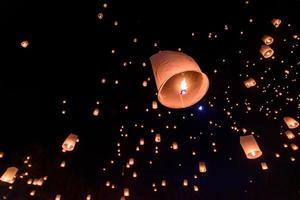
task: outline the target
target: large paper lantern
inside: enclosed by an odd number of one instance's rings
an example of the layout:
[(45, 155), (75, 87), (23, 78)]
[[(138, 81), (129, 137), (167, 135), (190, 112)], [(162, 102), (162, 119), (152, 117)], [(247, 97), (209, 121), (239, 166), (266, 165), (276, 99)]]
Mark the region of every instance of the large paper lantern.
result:
[(272, 44), (274, 40), (271, 36), (265, 35), (262, 37), (262, 41), (267, 45), (268, 45)]
[(68, 137), (67, 137), (62, 145), (63, 152), (69, 151), (73, 151), (73, 150), (75, 146), (77, 141), (79, 141), (78, 138), (78, 136), (74, 134), (71, 133)]
[(185, 108), (193, 105), (203, 98), (207, 91), (209, 86), (209, 81), (207, 77), (201, 70), (198, 65), (194, 60), (194, 59), (184, 53), (171, 51), (161, 51), (151, 56), (150, 60), (151, 62), (156, 84), (158, 91), (158, 99), (162, 105), (171, 108)]
[(205, 162), (199, 162), (199, 172), (202, 173), (206, 173), (207, 171), (207, 170)]
[(261, 166), (262, 170), (268, 170), (268, 166), (266, 162), (261, 162)]
[(292, 131), (288, 130), (286, 132), (285, 130), (286, 137), (291, 140), (292, 139), (296, 138), (295, 137), (294, 133)]
[(288, 116), (287, 116), (283, 118), (284, 121), (288, 127), (288, 128), (293, 129), (297, 128), (299, 126), (299, 122), (293, 118)]
[(244, 83), (245, 87), (248, 88), (254, 87), (256, 85), (256, 81), (252, 78), (250, 78), (244, 81)]
[(8, 167), (7, 169), (1, 177), (0, 180), (4, 182), (10, 183), (10, 184), (14, 183), (16, 174), (17, 174), (18, 170), (18, 168), (14, 167)]
[(259, 147), (253, 135), (248, 135), (244, 136), (240, 136), (240, 143), (248, 159), (255, 159), (261, 156), (262, 154), (262, 152)]
[(260, 52), (264, 58), (269, 58), (274, 54), (274, 50), (270, 47), (266, 45), (262, 45), (260, 49)]
[(273, 18), (271, 22), (277, 29), (280, 25), (281, 24), (281, 20), (276, 18)]

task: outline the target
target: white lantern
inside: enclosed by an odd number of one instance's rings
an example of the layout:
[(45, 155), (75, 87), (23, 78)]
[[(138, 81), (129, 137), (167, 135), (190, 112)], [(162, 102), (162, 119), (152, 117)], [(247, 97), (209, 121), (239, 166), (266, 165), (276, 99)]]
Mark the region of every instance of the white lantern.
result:
[(264, 58), (268, 58), (272, 57), (273, 53), (274, 55), (274, 50), (270, 47), (266, 45), (262, 45), (260, 49), (260, 52)]
[(18, 172), (18, 168), (14, 167), (8, 167), (7, 169), (1, 177), (0, 180), (4, 182), (10, 183), (10, 184), (14, 183), (17, 172)]
[(62, 143), (62, 148), (64, 152), (67, 151), (73, 151), (77, 141), (78, 141), (78, 136), (74, 134), (71, 133), (65, 140), (63, 144)]
[(248, 159), (255, 159), (261, 156), (262, 154), (262, 152), (259, 147), (253, 135), (248, 135), (244, 136), (240, 136), (240, 143)]

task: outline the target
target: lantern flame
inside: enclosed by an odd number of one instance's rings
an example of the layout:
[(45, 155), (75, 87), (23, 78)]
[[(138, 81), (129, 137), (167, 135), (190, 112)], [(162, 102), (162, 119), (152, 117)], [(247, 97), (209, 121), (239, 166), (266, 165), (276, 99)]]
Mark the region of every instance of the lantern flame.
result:
[(181, 82), (180, 87), (180, 91), (181, 89), (180, 93), (181, 95), (185, 95), (187, 91), (187, 87), (188, 89), (185, 77)]

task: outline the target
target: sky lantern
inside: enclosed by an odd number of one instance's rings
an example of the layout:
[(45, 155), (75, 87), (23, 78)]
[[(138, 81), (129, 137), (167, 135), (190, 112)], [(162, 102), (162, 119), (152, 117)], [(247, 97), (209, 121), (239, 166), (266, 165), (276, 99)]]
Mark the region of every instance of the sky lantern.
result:
[(199, 172), (202, 173), (206, 173), (207, 171), (207, 170), (205, 162), (199, 162)]
[(57, 194), (55, 198), (55, 200), (61, 200), (61, 195), (59, 194)]
[(160, 134), (156, 134), (155, 137), (155, 141), (156, 143), (160, 143), (161, 142), (161, 138)]
[(145, 143), (144, 138), (140, 138), (139, 143), (142, 147)]
[(183, 186), (186, 187), (188, 186), (188, 181), (189, 180), (185, 179), (183, 181)]
[(268, 170), (268, 166), (266, 162), (261, 162), (261, 166), (262, 170)]
[(260, 52), (264, 58), (269, 58), (274, 54), (274, 50), (270, 47), (266, 45), (262, 45), (260, 49)]
[(68, 137), (67, 137), (62, 145), (63, 150), (62, 151), (64, 152), (69, 151), (73, 151), (77, 141), (78, 141), (78, 136), (74, 134), (71, 133)]
[(156, 101), (152, 101), (152, 109), (157, 109), (158, 107), (158, 105)]
[(244, 83), (245, 87), (248, 88), (254, 87), (256, 85), (256, 81), (252, 78), (250, 78), (244, 81)]
[(264, 45), (269, 45), (273, 43), (274, 40), (273, 37), (269, 36), (270, 35), (265, 35), (262, 37), (262, 41), (266, 44)]
[(172, 145), (172, 149), (174, 150), (178, 150), (178, 143), (177, 142), (173, 142)]
[(166, 187), (166, 180), (162, 180), (161, 185), (162, 187)]
[(4, 152), (0, 152), (0, 158), (3, 158), (4, 156)]
[(95, 117), (99, 116), (100, 110), (99, 108), (94, 108), (93, 112), (93, 116), (95, 116)]
[(88, 194), (86, 198), (86, 200), (91, 200), (91, 194)]
[(293, 143), (291, 145), (290, 143), (290, 147), (293, 148), (291, 149), (295, 151), (299, 149), (297, 145)]
[(261, 156), (262, 154), (262, 152), (259, 147), (253, 135), (248, 135), (244, 136), (240, 136), (240, 143), (248, 159), (255, 159)]
[(158, 91), (158, 99), (161, 104), (167, 107), (177, 109), (181, 108), (185, 108), (193, 105), (203, 98), (207, 91), (209, 86), (209, 81), (207, 77), (201, 70), (198, 65), (194, 60), (194, 59), (184, 53), (172, 51), (161, 51), (149, 57), (151, 62), (156, 84)]
[(0, 180), (4, 182), (10, 183), (10, 184), (14, 183), (17, 172), (18, 172), (18, 168), (14, 167), (8, 167), (7, 169), (1, 177)]
[(126, 197), (130, 196), (129, 188), (124, 188), (123, 194), (124, 193), (123, 195)]
[(66, 162), (64, 161), (62, 161), (60, 165), (61, 168), (64, 168), (66, 166)]
[(25, 40), (20, 43), (20, 44), (22, 48), (27, 48), (29, 46), (29, 42), (26, 40)]
[(290, 139), (290, 140), (295, 138), (295, 136), (292, 131), (288, 130), (284, 132), (286, 133), (285, 134), (288, 139)]
[(284, 121), (288, 127), (288, 128), (293, 129), (297, 128), (299, 126), (299, 122), (295, 119), (291, 117), (287, 116), (283, 118)]
[(281, 23), (281, 19), (275, 18), (273, 18), (271, 22), (277, 29), (279, 27)]

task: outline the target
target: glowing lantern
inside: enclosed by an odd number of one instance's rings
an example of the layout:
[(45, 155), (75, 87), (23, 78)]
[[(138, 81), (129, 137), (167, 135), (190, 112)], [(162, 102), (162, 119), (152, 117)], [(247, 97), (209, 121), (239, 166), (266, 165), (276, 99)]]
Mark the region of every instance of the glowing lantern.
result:
[(160, 134), (156, 134), (155, 137), (155, 141), (156, 143), (160, 143), (161, 142), (161, 138)]
[(93, 116), (97, 117), (98, 116), (100, 111), (99, 108), (95, 108), (93, 111)]
[(59, 194), (57, 194), (55, 198), (55, 200), (61, 200), (61, 195)]
[(264, 58), (269, 58), (274, 54), (274, 50), (270, 47), (266, 45), (262, 45), (260, 49), (260, 52)]
[(123, 190), (124, 194), (122, 194), (126, 197), (128, 197), (130, 195), (129, 190), (129, 188), (124, 188), (124, 192)]
[(299, 122), (293, 118), (288, 116), (287, 116), (283, 118), (284, 120), (284, 121), (288, 127), (288, 128), (293, 129), (297, 128), (299, 126)]
[(296, 144), (292, 143), (291, 145), (290, 143), (291, 148), (295, 151), (298, 150), (298, 146)]
[(132, 174), (133, 178), (135, 178), (137, 177), (137, 173), (135, 172), (133, 172), (133, 176)]
[(71, 133), (65, 140), (62, 146), (63, 150), (63, 152), (68, 151), (72, 151), (74, 149), (75, 145), (78, 140), (78, 136), (74, 134)]
[(259, 147), (253, 135), (249, 135), (245, 136), (240, 136), (240, 143), (248, 159), (255, 159), (261, 156), (262, 154), (262, 152)]
[(42, 186), (44, 182), (44, 179), (42, 178), (35, 178), (33, 181), (32, 185), (33, 183), (33, 185)]
[(32, 184), (33, 180), (32, 179), (28, 179), (27, 184), (30, 185)]
[(194, 187), (193, 187), (195, 192), (198, 192), (199, 190), (198, 186), (194, 185)]
[(4, 182), (10, 183), (10, 184), (14, 183), (17, 172), (18, 172), (18, 168), (14, 167), (8, 167), (7, 169), (1, 177), (0, 180)]
[(123, 196), (119, 199), (121, 200), (125, 200), (127, 199)]
[(4, 156), (4, 152), (0, 152), (0, 158), (3, 158)]
[(150, 58), (158, 92), (158, 99), (160, 103), (167, 107), (172, 108), (185, 108), (193, 105), (203, 98), (207, 91), (209, 86), (209, 81), (207, 77), (200, 69), (197, 63), (189, 56), (185, 54), (180, 52), (168, 51), (161, 51), (155, 54)]
[(268, 167), (266, 162), (261, 162), (261, 168), (264, 170), (268, 170)]
[(134, 158), (130, 158), (129, 161), (129, 165), (132, 165), (130, 166), (134, 165)]
[(158, 105), (156, 101), (152, 101), (152, 109), (157, 109), (158, 107)]
[(199, 162), (199, 172), (202, 173), (206, 173), (207, 171), (207, 170), (205, 162)]
[(288, 139), (290, 139), (290, 140), (295, 138), (295, 136), (292, 131), (289, 130), (288, 129), (285, 133)]
[(30, 193), (30, 196), (34, 196), (36, 192), (36, 190), (32, 190)]
[(145, 79), (142, 84), (144, 86), (142, 87), (147, 87), (147, 81)]
[(66, 164), (65, 160), (64, 162), (63, 160), (60, 165), (61, 168), (64, 168)]
[(273, 18), (271, 22), (277, 29), (281, 23), (281, 20), (279, 19)]
[(91, 195), (89, 193), (86, 198), (86, 200), (91, 200)]
[(183, 181), (183, 186), (186, 187), (188, 186), (188, 181), (189, 180), (185, 179)]
[(142, 147), (144, 144), (144, 138), (142, 138), (139, 140), (139, 143)]
[(161, 185), (164, 187), (166, 187), (166, 180), (162, 180)]
[(245, 87), (248, 88), (254, 87), (256, 85), (256, 81), (252, 78), (250, 78), (244, 81), (244, 83)]
[(172, 144), (172, 148), (173, 150), (177, 150), (178, 149), (178, 145), (177, 142), (173, 142)]
[(20, 43), (20, 44), (22, 48), (27, 48), (29, 46), (29, 42), (26, 40), (25, 40)]
[(265, 35), (262, 37), (262, 41), (267, 45), (268, 45), (272, 44), (274, 40), (271, 36)]

